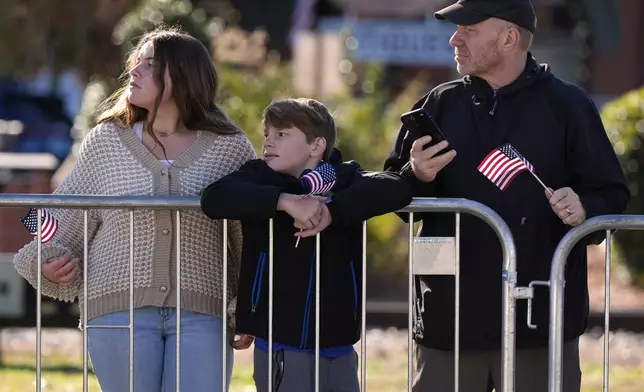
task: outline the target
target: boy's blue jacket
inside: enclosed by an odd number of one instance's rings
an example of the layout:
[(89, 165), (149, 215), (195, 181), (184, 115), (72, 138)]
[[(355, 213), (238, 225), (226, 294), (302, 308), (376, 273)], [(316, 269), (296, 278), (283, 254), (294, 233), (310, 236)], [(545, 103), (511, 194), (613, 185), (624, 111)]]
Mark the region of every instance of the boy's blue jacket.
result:
[[(203, 193), (201, 205), (205, 214), (214, 219), (241, 220), (243, 233), (243, 248), (236, 311), (236, 332), (268, 339), (269, 218), (274, 218), (274, 281), (273, 342), (308, 349), (315, 349), (315, 237), (302, 238), (297, 249), (293, 217), (276, 209), (279, 193), (306, 194), (297, 178), (273, 171), (263, 160), (256, 159), (248, 162), (235, 172), (210, 185)], [(362, 222), (367, 219), (403, 208), (411, 202), (412, 197), (409, 183), (396, 173), (366, 173), (356, 162), (336, 163), (337, 181), (330, 193), (331, 201), (327, 204), (333, 223), (321, 233), (320, 320), (320, 346), (326, 348), (354, 344), (360, 337), (361, 314), (362, 238)]]

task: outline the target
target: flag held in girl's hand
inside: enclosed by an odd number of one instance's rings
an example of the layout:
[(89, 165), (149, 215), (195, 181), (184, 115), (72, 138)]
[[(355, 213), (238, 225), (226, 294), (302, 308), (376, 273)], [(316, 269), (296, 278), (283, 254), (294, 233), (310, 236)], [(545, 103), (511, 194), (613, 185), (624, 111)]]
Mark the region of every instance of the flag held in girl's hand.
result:
[[(47, 243), (53, 238), (57, 231), (58, 227), (58, 223), (54, 216), (44, 209), (41, 209), (41, 239), (42, 243)], [(32, 235), (37, 236), (38, 229), (37, 212), (37, 208), (30, 208), (26, 216), (19, 218), (23, 224), (29, 231)]]

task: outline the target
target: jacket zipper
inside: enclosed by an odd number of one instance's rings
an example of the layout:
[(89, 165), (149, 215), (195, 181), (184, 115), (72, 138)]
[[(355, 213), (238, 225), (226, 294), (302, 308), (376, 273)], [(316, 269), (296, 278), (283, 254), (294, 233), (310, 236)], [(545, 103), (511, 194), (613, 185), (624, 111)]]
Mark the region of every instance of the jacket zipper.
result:
[(266, 258), (266, 254), (264, 252), (260, 252), (258, 259), (255, 277), (253, 285), (252, 293), (251, 298), (251, 313), (255, 313), (260, 297), (263, 278), (264, 267)]
[(489, 112), (490, 115), (494, 115), (497, 108), (498, 100), (498, 90), (495, 89), (493, 92), (493, 96), (492, 107), (490, 111)]
[(309, 282), (307, 296), (303, 314), (302, 336), (300, 346), (301, 349), (305, 348), (308, 338), (308, 334), (309, 324), (311, 309), (312, 295), (312, 291), (314, 284), (314, 271), (316, 250), (314, 245), (313, 256), (311, 261), (310, 268)]
[(350, 270), (352, 277), (353, 284), (354, 304), (354, 321), (357, 320), (358, 300), (358, 292), (357, 281), (354, 263), (352, 259), (349, 264), (350, 264)]

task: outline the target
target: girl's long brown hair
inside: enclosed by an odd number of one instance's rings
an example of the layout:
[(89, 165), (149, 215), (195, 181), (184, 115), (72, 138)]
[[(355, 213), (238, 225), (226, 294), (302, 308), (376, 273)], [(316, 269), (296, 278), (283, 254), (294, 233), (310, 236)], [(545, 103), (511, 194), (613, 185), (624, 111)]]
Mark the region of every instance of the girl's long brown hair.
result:
[[(232, 134), (241, 132), (215, 102), (219, 85), (218, 76), (212, 59), (207, 49), (200, 41), (176, 28), (159, 28), (143, 35), (126, 59), (124, 72), (121, 78), (122, 87), (115, 92), (99, 106), (98, 123), (115, 122), (130, 126), (136, 122), (147, 121), (146, 130), (157, 143), (161, 144), (152, 130), (152, 126), (165, 88), (164, 75), (167, 67), (172, 83), (172, 97), (180, 112), (180, 120), (187, 129), (207, 131), (219, 134)], [(142, 47), (151, 41), (154, 49), (154, 77), (160, 91), (149, 121), (148, 110), (132, 105), (127, 99), (129, 72), (136, 64), (137, 57)]]

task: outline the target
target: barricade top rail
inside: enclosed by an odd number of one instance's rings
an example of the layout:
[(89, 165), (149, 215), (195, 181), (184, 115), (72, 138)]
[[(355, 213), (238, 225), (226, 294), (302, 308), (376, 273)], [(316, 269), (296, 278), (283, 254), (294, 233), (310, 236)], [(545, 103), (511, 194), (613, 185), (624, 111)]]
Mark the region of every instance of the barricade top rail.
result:
[(0, 197), (0, 207), (47, 207), (51, 208), (98, 209), (129, 209), (133, 208), (140, 209), (196, 209), (200, 208), (200, 202), (198, 197), (182, 196), (114, 196), (92, 195), (30, 194), (2, 194)]
[[(0, 207), (37, 207), (90, 209), (200, 209), (200, 198), (192, 196), (114, 196), (92, 195), (30, 194), (12, 194), (6, 193), (0, 195)], [(514, 242), (512, 234), (508, 226), (498, 214), (488, 206), (471, 200), (459, 198), (414, 198), (412, 203), (398, 212), (411, 212), (415, 213), (430, 212), (468, 213), (478, 217), (489, 224), (494, 230), (501, 241), (502, 246), (511, 264), (506, 269), (513, 270), (515, 257)]]
[[(20, 194), (6, 193), (0, 195), (0, 207), (37, 207), (91, 209), (137, 208), (154, 209), (191, 209), (200, 208), (200, 198), (192, 196), (119, 196), (85, 195), (39, 194)], [(481, 203), (466, 199), (458, 198), (414, 198), (412, 203), (397, 212), (412, 212), (416, 213), (431, 212), (464, 212), (477, 216), (489, 223), (496, 229), (502, 232), (508, 229), (506, 234), (510, 234), (509, 230), (499, 215), (490, 208)]]
[(644, 215), (603, 215), (588, 219), (580, 225), (575, 227), (568, 231), (558, 245), (555, 251), (551, 268), (552, 277), (556, 277), (563, 279), (567, 257), (577, 243), (587, 235), (600, 230), (615, 229), (644, 229)]
[[(0, 207), (40, 207), (86, 209), (200, 209), (200, 198), (192, 196), (124, 196), (37, 194), (7, 194), (0, 194)], [(419, 213), (428, 212), (468, 213), (478, 217), (490, 225), (501, 240), (501, 244), (504, 252), (505, 270), (514, 271), (516, 258), (514, 240), (510, 229), (500, 216), (488, 206), (471, 200), (459, 198), (414, 198), (411, 204), (397, 212)]]
[(430, 198), (414, 198), (411, 204), (397, 212), (405, 212), (422, 213), (431, 212), (468, 213), (478, 217), (488, 223), (496, 230), (498, 235), (502, 238), (513, 238), (508, 226), (498, 214), (489, 207), (481, 203), (467, 199), (459, 198)]

